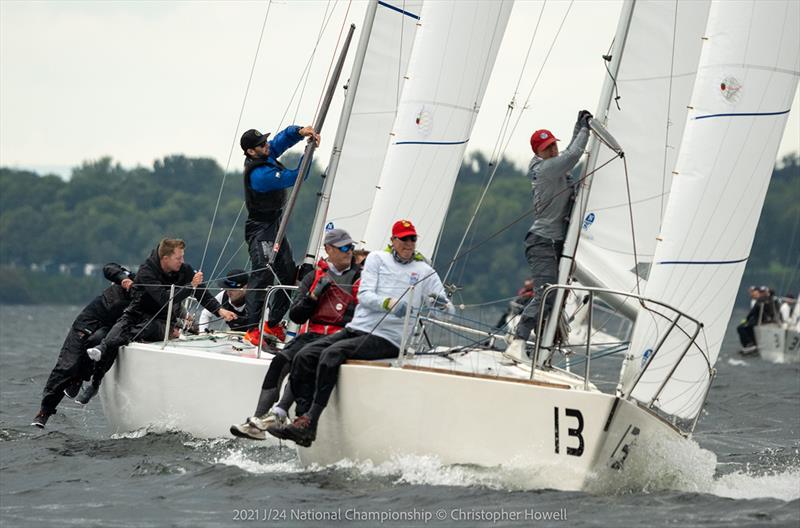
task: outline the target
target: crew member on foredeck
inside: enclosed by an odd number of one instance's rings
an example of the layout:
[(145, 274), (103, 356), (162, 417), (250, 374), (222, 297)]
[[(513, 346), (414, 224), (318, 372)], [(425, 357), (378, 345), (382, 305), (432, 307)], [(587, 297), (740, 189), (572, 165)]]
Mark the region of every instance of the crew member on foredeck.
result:
[[(220, 282), (223, 289), (215, 298), (223, 308), (236, 313), (237, 318), (227, 322), (227, 326), (232, 330), (245, 330), (247, 318), (246, 313), (245, 288), (248, 282), (248, 274), (244, 270), (238, 269), (231, 269)], [(204, 332), (209, 329), (209, 325), (215, 317), (212, 313), (204, 309), (200, 316), (198, 327), (198, 332)]]
[(358, 294), (358, 302), (353, 319), (341, 332), (323, 338), (303, 347), (293, 360), (289, 383), (296, 399), (297, 418), (289, 425), (274, 423), (267, 428), (268, 432), (277, 438), (291, 440), (302, 446), (308, 447), (315, 440), (318, 421), (336, 384), (340, 366), (348, 359), (372, 360), (398, 357), (406, 312), (419, 310), (424, 304), (451, 313), (453, 309), (437, 273), (415, 249), (418, 234), (409, 220), (399, 220), (393, 225), (390, 245), (383, 251), (371, 252), (365, 262)]
[(93, 363), (85, 353), (86, 348), (98, 344), (119, 318), (132, 299), (130, 292), (135, 275), (125, 268), (115, 263), (109, 263), (102, 268), (105, 278), (113, 283), (87, 305), (78, 315), (73, 322), (62, 346), (56, 363), (45, 385), (40, 409), (31, 425), (43, 428), (50, 416), (56, 413), (56, 408), (65, 395), (71, 398), (83, 396), (81, 389), (82, 381), (90, 376), (101, 378), (112, 364), (108, 362)]
[[(179, 239), (164, 238), (146, 261), (140, 266), (136, 277), (132, 300), (130, 304), (99, 345), (87, 349), (88, 356), (95, 361), (103, 361), (109, 354), (116, 356), (118, 349), (135, 339), (146, 341), (163, 339), (166, 324), (172, 325), (173, 321), (167, 321), (168, 305), (172, 299), (174, 321), (183, 300), (193, 295), (203, 307), (227, 321), (235, 319), (236, 314), (222, 307), (203, 285), (203, 273), (193, 271), (192, 267), (184, 262), (185, 242)], [(83, 389), (92, 390), (85, 402), (96, 394), (98, 386), (88, 385)], [(171, 285), (175, 285), (175, 296), (171, 299)]]
[(280, 387), (291, 366), (292, 361), (298, 351), (311, 342), (337, 332), (352, 320), (356, 305), (361, 269), (355, 262), (353, 254), (354, 242), (348, 233), (341, 229), (332, 229), (326, 232), (324, 239), (324, 248), (328, 258), (318, 262), (315, 272), (306, 274), (294, 295), (289, 312), (290, 319), (301, 326), (299, 335), (282, 350), (278, 350), (272, 360), (265, 376), (254, 416), (250, 417), (242, 424), (231, 425), (230, 431), (235, 436), (263, 440), (268, 427), (274, 423), (288, 424), (288, 411), (295, 400), (289, 383), (277, 403)]
[[(528, 175), (531, 181), (534, 220), (525, 239), (525, 255), (531, 270), (531, 276), (535, 286), (533, 297), (522, 312), (513, 340), (506, 351), (506, 355), (515, 360), (524, 361), (529, 358), (525, 343), (537, 324), (543, 291), (548, 285), (558, 283), (558, 264), (563, 248), (576, 188), (571, 172), (577, 164), (587, 144), (589, 135), (589, 120), (593, 117), (589, 111), (581, 110), (578, 115), (571, 142), (564, 152), (559, 153), (557, 139), (549, 130), (541, 129), (533, 133), (529, 141), (534, 154), (529, 166)], [(553, 307), (554, 296), (550, 295), (546, 301), (544, 316), (548, 316)]]
[[(246, 296), (248, 325), (247, 339), (256, 346), (261, 338), (260, 323), (267, 287), (277, 282), (283, 285), (295, 285), (296, 269), (288, 239), (284, 238), (272, 267), (268, 268), (287, 196), (287, 189), (293, 186), (298, 176), (298, 169), (288, 169), (277, 159), (287, 150), (306, 137), (319, 144), (320, 137), (311, 126), (301, 127), (292, 125), (278, 133), (268, 142), (269, 133), (263, 134), (254, 129), (247, 130), (241, 137), (240, 144), (245, 156), (243, 177), (245, 198), (248, 215), (245, 226), (245, 239), (248, 245), (252, 271)], [(285, 340), (285, 331), (280, 324), (289, 306), (289, 293), (279, 290), (271, 298), (269, 317), (263, 330), (281, 341)]]

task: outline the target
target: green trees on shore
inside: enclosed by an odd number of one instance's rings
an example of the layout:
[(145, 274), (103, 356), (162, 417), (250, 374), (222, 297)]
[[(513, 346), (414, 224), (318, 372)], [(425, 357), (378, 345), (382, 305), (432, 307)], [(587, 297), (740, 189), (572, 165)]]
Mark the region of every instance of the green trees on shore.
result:
[[(73, 168), (71, 179), (0, 167), (0, 303), (57, 302), (85, 303), (104, 286), (101, 278), (82, 277), (85, 264), (115, 261), (135, 267), (144, 260), (162, 235), (187, 239), (187, 261), (209, 275), (215, 267), (217, 277), (231, 267), (245, 267), (248, 259), (243, 240), (244, 219), (241, 172), (227, 173), (213, 160), (175, 155), (156, 161), (151, 168), (125, 169), (108, 157)], [(529, 224), (529, 186), (523, 170), (503, 160), (461, 254), (456, 256), (450, 277), (461, 289), (463, 302), (478, 302), (513, 295), (527, 273), (522, 241)], [(800, 287), (800, 224), (800, 158), (796, 155), (785, 157), (775, 169), (743, 283), (768, 284), (783, 291)], [(483, 153), (474, 153), (465, 161), (459, 175), (435, 263), (441, 274), (447, 270), (491, 169)], [(321, 183), (319, 166), (315, 164), (303, 190), (288, 230), (296, 258), (303, 254)], [(287, 166), (296, 166), (298, 158), (289, 156)]]

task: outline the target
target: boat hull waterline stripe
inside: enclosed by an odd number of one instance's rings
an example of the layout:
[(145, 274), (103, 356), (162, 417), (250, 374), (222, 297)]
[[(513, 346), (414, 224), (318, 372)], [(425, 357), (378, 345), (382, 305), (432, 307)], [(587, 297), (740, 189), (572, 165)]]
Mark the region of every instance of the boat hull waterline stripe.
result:
[(789, 113), (790, 109), (786, 109), (788, 110), (775, 112), (751, 113), (728, 113), (714, 114), (699, 116), (692, 118), (695, 120), (720, 117), (741, 117), (764, 116), (770, 116), (781, 115)]
[(741, 259), (724, 261), (663, 261), (657, 263), (660, 265), (715, 265), (734, 264), (743, 262), (749, 259), (749, 256)]
[(420, 16), (414, 14), (392, 5), (385, 2), (379, 0), (378, 5), (382, 6), (417, 20), (420, 20)]

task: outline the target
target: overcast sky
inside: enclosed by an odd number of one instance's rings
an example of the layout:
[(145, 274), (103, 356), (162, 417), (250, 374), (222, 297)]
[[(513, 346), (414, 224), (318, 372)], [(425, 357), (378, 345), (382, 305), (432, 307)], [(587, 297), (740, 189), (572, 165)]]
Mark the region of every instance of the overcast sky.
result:
[[(79, 2), (75, 1), (39, 2), (0, 0), (0, 165), (62, 171), (84, 161), (109, 156), (126, 166), (151, 165), (154, 160), (173, 153), (215, 158), (223, 167), (239, 168), (242, 160), (237, 137), (249, 127), (271, 132), (292, 122), (311, 123), (340, 30), (349, 21), (361, 28), (365, 2), (285, 1)], [(578, 109), (595, 110), (604, 75), (601, 55), (607, 51), (615, 30), (621, 1), (575, 1), (506, 154), (522, 166), (531, 157), (527, 139), (535, 128), (549, 127), (558, 135), (569, 136)], [(518, 102), (524, 102), (570, 2), (549, 1), (526, 70), (520, 72), (542, 2), (517, 0), (468, 150), (493, 150), (507, 106), (519, 81)], [(779, 154), (800, 150), (800, 126), (797, 95)], [(323, 131), (322, 165), (326, 165), (341, 106), (340, 92)], [(332, 14), (316, 51), (302, 98), (292, 98), (316, 42), (326, 13)], [(260, 51), (248, 97), (245, 90), (257, 47)], [(257, 41), (268, 9), (266, 28), (260, 48)], [(237, 124), (244, 101), (243, 120)]]

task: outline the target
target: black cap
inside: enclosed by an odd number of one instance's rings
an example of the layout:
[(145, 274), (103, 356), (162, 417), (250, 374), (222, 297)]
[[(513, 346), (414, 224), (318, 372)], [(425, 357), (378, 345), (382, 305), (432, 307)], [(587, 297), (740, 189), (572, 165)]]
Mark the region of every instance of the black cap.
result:
[(241, 136), (240, 143), (242, 150), (246, 152), (247, 149), (255, 147), (261, 145), (266, 142), (270, 134), (271, 133), (261, 134), (257, 129), (249, 129)]
[(221, 280), (222, 287), (236, 289), (244, 287), (248, 282), (249, 277), (247, 273), (243, 270), (239, 269), (231, 269), (227, 274), (225, 278)]

